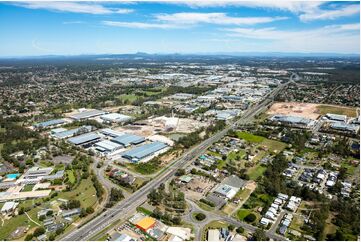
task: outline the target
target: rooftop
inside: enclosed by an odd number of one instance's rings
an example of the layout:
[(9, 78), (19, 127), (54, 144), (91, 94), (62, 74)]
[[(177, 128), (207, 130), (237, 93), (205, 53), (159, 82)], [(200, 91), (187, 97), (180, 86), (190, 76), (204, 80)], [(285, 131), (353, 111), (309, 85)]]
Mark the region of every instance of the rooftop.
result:
[(86, 134), (80, 135), (75, 137), (69, 138), (68, 141), (76, 145), (77, 145), (89, 142), (100, 138), (100, 136), (95, 133), (88, 133)]

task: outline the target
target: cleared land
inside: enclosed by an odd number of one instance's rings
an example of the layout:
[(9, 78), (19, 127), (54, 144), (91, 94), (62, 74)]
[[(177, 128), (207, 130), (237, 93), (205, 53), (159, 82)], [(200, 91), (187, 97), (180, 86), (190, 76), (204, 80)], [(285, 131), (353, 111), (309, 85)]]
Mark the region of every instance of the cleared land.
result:
[(328, 113), (338, 114), (342, 115), (346, 115), (350, 117), (356, 117), (357, 115), (356, 108), (352, 107), (348, 107), (335, 105), (329, 105), (310, 103), (288, 102), (277, 102), (279, 103), (274, 103), (271, 107), (267, 112), (267, 114), (272, 115), (279, 114), (286, 115), (299, 116), (315, 120), (321, 115)]

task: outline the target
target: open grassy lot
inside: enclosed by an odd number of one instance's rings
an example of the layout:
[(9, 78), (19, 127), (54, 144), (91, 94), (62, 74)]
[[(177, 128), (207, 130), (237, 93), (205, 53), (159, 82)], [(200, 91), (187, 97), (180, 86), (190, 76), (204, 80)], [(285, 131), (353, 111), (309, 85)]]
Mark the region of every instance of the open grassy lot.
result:
[(248, 169), (247, 174), (251, 180), (256, 180), (261, 176), (262, 176), (265, 171), (266, 171), (267, 167), (260, 164), (257, 164), (257, 165)]
[(27, 186), (26, 184), (22, 190), (22, 192), (31, 191), (32, 191), (32, 190), (34, 186), (34, 185), (31, 184), (27, 184)]
[(356, 117), (357, 114), (356, 109), (357, 108), (351, 107), (347, 107), (332, 105), (318, 105), (317, 108), (320, 114), (324, 115), (325, 114), (330, 113), (342, 115), (346, 115), (350, 117)]
[(286, 144), (282, 142), (277, 141), (268, 139), (264, 139), (261, 143), (262, 146), (266, 146), (267, 147), (269, 151), (276, 153), (278, 153), (283, 150), (286, 146)]
[(263, 141), (265, 139), (264, 137), (251, 134), (252, 133), (237, 131), (239, 132), (236, 132), (238, 138), (244, 139), (244, 140), (255, 143), (259, 143)]
[[(28, 219), (28, 217), (24, 214), (10, 218), (12, 219), (6, 220), (5, 221), (3, 225), (1, 222), (2, 226), (0, 226), (0, 240), (3, 241), (7, 239), (13, 231), (15, 231), (18, 227), (23, 226), (28, 227), (29, 225), (29, 228), (37, 227), (37, 225)], [(32, 208), (28, 213), (31, 218), (37, 222), (39, 222), (36, 217), (37, 212), (41, 209), (39, 208)]]
[(74, 184), (75, 182), (75, 176), (73, 170), (67, 170), (66, 172), (70, 183)]
[(133, 94), (129, 94), (129, 95), (124, 94), (119, 96), (118, 97), (118, 98), (124, 101), (128, 102), (132, 102), (136, 100), (137, 98), (137, 96)]
[(94, 187), (90, 177), (89, 178), (85, 180), (83, 179), (79, 185), (80, 186), (77, 186), (75, 190), (67, 192), (63, 192), (59, 194), (59, 198), (68, 199), (68, 200), (75, 199), (79, 200), (81, 204), (81, 206), (85, 208), (91, 206), (95, 205), (97, 201), (96, 191)]

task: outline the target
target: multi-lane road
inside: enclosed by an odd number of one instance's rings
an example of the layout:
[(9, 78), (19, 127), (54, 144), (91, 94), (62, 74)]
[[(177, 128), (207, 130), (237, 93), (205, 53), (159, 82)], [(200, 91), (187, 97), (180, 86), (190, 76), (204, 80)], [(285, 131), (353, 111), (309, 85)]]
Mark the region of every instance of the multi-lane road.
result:
[(83, 226), (72, 231), (68, 234), (64, 236), (61, 240), (73, 241), (88, 240), (98, 233), (103, 230), (116, 221), (125, 219), (135, 212), (136, 208), (145, 202), (150, 191), (173, 177), (177, 169), (186, 167), (189, 164), (197, 157), (207, 150), (209, 146), (216, 142), (226, 135), (229, 130), (243, 124), (247, 123), (255, 116), (265, 109), (273, 100), (274, 96), (278, 94), (289, 82), (280, 85), (275, 89), (260, 102), (244, 112), (242, 116), (235, 122), (216, 134), (192, 148), (170, 165), (160, 174), (126, 199), (120, 202), (112, 208), (107, 210)]

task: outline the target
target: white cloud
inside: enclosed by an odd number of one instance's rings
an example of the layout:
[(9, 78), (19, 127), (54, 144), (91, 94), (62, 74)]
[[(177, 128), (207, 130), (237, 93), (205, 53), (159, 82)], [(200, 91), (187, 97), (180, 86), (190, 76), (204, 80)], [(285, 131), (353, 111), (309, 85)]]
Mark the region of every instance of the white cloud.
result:
[(342, 17), (349, 16), (360, 13), (360, 8), (358, 4), (353, 4), (351, 5), (344, 6), (339, 9), (335, 9), (323, 10), (318, 8), (311, 12), (305, 13), (300, 15), (300, 19), (303, 21), (323, 20), (328, 19), (334, 19)]
[(108, 26), (119, 27), (133, 28), (146, 29), (153, 29), (155, 28), (162, 29), (181, 28), (181, 26), (173, 25), (174, 24), (158, 23), (152, 23), (134, 22), (129, 22), (111, 21), (102, 21), (103, 24)]
[(218, 1), (201, 1), (185, 0), (183, 1), (176, 1), (174, 2), (170, 1), (170, 3), (186, 4), (187, 5), (194, 8), (203, 7), (217, 7), (234, 6), (238, 6), (254, 8), (267, 8), (276, 9), (284, 11), (288, 11), (298, 15), (300, 20), (304, 21), (323, 20), (330, 19), (334, 19), (342, 17), (349, 16), (356, 14), (360, 12), (359, 4), (354, 4), (348, 5), (340, 4), (336, 5), (332, 8), (325, 8), (326, 1), (304, 1), (282, 0), (275, 0), (271, 1), (267, 0), (263, 1), (234, 1), (230, 0)]
[(103, 5), (93, 3), (77, 2), (45, 2), (40, 1), (36, 2), (19, 2), (14, 5), (30, 9), (44, 9), (52, 11), (69, 12), (75, 13), (94, 14), (111, 14), (116, 13), (121, 14), (130, 13), (134, 11), (131, 9), (116, 9), (104, 7)]
[(225, 25), (243, 25), (241, 24), (248, 25), (255, 24), (272, 22), (274, 21), (288, 19), (285, 17), (232, 17), (228, 16), (224, 13), (209, 13), (187, 12), (181, 12), (183, 13), (167, 14), (160, 14), (156, 15), (156, 19), (160, 21), (168, 22), (176, 24), (186, 24), (191, 25), (201, 23), (205, 23)]
[(235, 37), (242, 39), (254, 39), (261, 42), (265, 46), (261, 46), (277, 51), (283, 50), (281, 51), (314, 52), (340, 52), (341, 49), (343, 52), (352, 53), (359, 52), (360, 40), (359, 32), (360, 28), (360, 24), (357, 23), (353, 24), (333, 25), (307, 30), (292, 30), (288, 31), (284, 30), (279, 30), (275, 28), (229, 28), (225, 30), (229, 32), (228, 36)]

